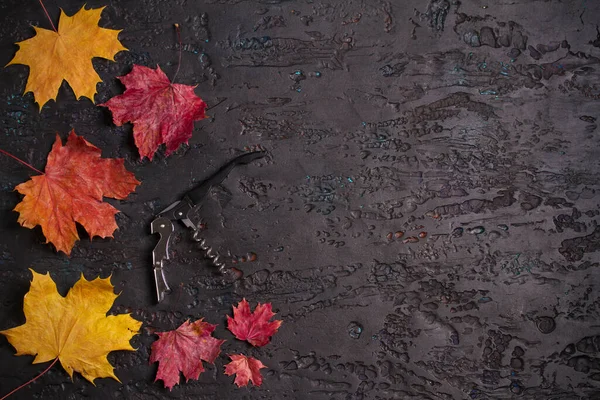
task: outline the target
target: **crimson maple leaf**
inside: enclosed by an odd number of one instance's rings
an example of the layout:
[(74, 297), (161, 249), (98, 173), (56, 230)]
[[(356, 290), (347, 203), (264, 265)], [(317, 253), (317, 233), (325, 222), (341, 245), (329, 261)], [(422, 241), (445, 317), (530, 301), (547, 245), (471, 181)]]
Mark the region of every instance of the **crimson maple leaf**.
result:
[(266, 367), (261, 361), (251, 357), (247, 357), (241, 354), (239, 355), (229, 355), (232, 361), (225, 366), (225, 374), (229, 376), (236, 374), (234, 382), (239, 388), (247, 385), (249, 381), (252, 381), (253, 385), (258, 386), (262, 385), (262, 377), (259, 370)]
[(239, 340), (246, 340), (254, 346), (260, 347), (268, 344), (272, 335), (275, 334), (282, 323), (282, 320), (268, 321), (276, 314), (272, 312), (272, 303), (258, 304), (253, 314), (250, 310), (249, 304), (245, 298), (238, 304), (238, 307), (233, 307), (234, 318), (227, 316), (228, 328)]
[(163, 380), (165, 386), (171, 390), (180, 380), (180, 370), (184, 374), (186, 381), (190, 379), (197, 379), (204, 370), (202, 361), (213, 363), (221, 351), (220, 346), (226, 341), (217, 339), (211, 336), (216, 326), (199, 320), (192, 323), (186, 321), (176, 330), (158, 333), (159, 339), (152, 344), (150, 363), (159, 362), (159, 365), (155, 381)]
[(140, 158), (147, 157), (152, 160), (154, 154), (162, 143), (166, 144), (166, 152), (167, 156), (177, 149), (182, 143), (187, 143), (192, 136), (193, 122), (205, 118), (206, 103), (194, 93), (195, 86), (179, 84), (173, 84), (158, 66), (156, 70), (138, 65), (134, 65), (132, 71), (128, 74), (119, 78), (126, 88), (125, 92), (121, 95), (115, 96), (105, 103), (99, 105), (110, 109), (113, 115), (113, 121), (118, 127), (127, 122), (132, 122), (135, 142), (140, 154)]

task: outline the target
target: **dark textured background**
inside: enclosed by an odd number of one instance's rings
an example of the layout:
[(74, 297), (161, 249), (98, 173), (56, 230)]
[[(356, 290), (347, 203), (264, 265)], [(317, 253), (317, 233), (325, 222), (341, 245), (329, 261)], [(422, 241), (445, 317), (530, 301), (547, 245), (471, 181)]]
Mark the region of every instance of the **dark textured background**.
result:
[[(23, 65), (0, 69), (0, 147), (42, 169), (57, 132), (64, 139), (71, 128), (102, 150), (105, 157), (121, 157), (143, 183), (126, 201), (111, 201), (120, 211), (114, 240), (89, 240), (83, 231), (71, 257), (55, 253), (38, 229), (21, 228), (13, 209), (21, 197), (11, 190), (33, 173), (7, 157), (0, 157), (0, 330), (23, 324), (22, 301), (30, 282), (29, 268), (50, 273), (64, 294), (83, 272), (87, 278), (110, 275), (119, 292), (114, 312), (130, 311), (145, 324), (133, 342), (138, 352), (116, 352), (108, 356), (123, 383), (99, 378), (95, 387), (76, 373), (73, 383), (59, 365), (14, 398), (247, 399), (600, 399), (600, 306), (598, 271), (600, 260), (598, 128), (600, 88), (600, 2), (593, 0), (435, 0), (389, 1), (167, 0), (90, 1), (88, 7), (106, 6), (100, 26), (123, 30), (119, 39), (130, 51), (117, 54), (115, 63), (95, 58), (94, 65), (104, 81), (98, 85), (97, 104), (123, 91), (115, 77), (130, 72), (132, 63), (161, 68), (172, 78), (178, 55), (173, 22), (181, 24), (184, 49), (178, 83), (199, 84), (196, 91), (208, 104), (211, 118), (197, 123), (193, 138), (168, 159), (159, 153), (153, 162), (140, 161), (129, 126), (115, 128), (108, 110), (77, 100), (65, 83), (57, 98), (38, 113), (31, 94), (21, 97), (29, 70)], [(152, 216), (236, 154), (258, 144), (269, 152), (269, 158), (234, 171), (200, 211), (208, 225), (207, 240), (231, 260), (254, 251), (258, 261), (237, 263), (244, 276), (238, 280), (218, 276), (182, 226), (177, 226), (166, 274), (175, 291), (161, 305), (155, 305), (149, 254), (158, 239), (148, 233)], [(174, 329), (188, 317), (220, 324), (215, 335), (227, 339), (220, 358), (197, 380), (168, 390), (153, 381), (157, 365), (147, 365), (154, 331)], [(239, 299), (272, 303), (284, 324), (269, 346), (254, 350), (225, 331), (225, 316)], [(33, 36), (31, 25), (51, 28), (37, 1), (3, 0), (0, 4), (0, 65), (14, 57), (17, 42)], [(252, 354), (268, 365), (263, 386), (238, 389), (222, 371), (228, 352)], [(45, 365), (31, 365), (32, 356), (17, 357), (4, 337), (0, 339), (0, 394), (4, 394), (41, 371)], [(83, 3), (75, 0), (45, 1), (55, 23), (61, 8), (73, 15)], [(419, 242), (403, 243), (410, 236)]]

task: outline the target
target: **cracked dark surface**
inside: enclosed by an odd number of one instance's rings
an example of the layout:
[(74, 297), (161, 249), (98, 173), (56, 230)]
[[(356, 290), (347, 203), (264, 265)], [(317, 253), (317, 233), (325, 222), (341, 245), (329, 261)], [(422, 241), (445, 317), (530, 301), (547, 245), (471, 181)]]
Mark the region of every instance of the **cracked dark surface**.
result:
[[(152, 163), (139, 160), (129, 125), (115, 128), (108, 111), (76, 99), (65, 83), (57, 98), (38, 113), (31, 94), (22, 97), (28, 68), (18, 65), (0, 69), (1, 147), (41, 169), (57, 131), (64, 139), (71, 128), (101, 149), (105, 157), (122, 157), (142, 184), (126, 201), (109, 201), (121, 210), (114, 240), (89, 239), (83, 231), (71, 257), (55, 253), (38, 229), (20, 228), (14, 208), (21, 197), (12, 188), (30, 177), (30, 171), (6, 157), (0, 157), (0, 330), (23, 324), (22, 299), (29, 287), (30, 269), (51, 273), (63, 295), (81, 274), (110, 276), (120, 294), (113, 311), (130, 312), (145, 325), (132, 343), (138, 352), (115, 352), (108, 356), (123, 384), (102, 378), (93, 386), (76, 373), (73, 383), (59, 366), (13, 397), (40, 399), (117, 398), (386, 400), (391, 399), (600, 399), (600, 298), (598, 293), (600, 258), (600, 174), (597, 121), (600, 111), (599, 1), (566, 0), (490, 2), (476, 0), (386, 1), (181, 0), (89, 1), (88, 7), (106, 6), (100, 26), (123, 30), (119, 38), (130, 51), (117, 54), (115, 63), (94, 59), (100, 78), (97, 104), (123, 91), (115, 77), (130, 72), (132, 63), (161, 68), (171, 77), (175, 73), (178, 50), (173, 22), (182, 26), (183, 60), (177, 82), (198, 85), (196, 91), (208, 104), (210, 118), (197, 123), (192, 140), (167, 159), (160, 151)], [(157, 238), (148, 234), (152, 216), (232, 157), (258, 145), (269, 152), (268, 158), (234, 171), (199, 212), (207, 225), (204, 237), (244, 274), (219, 276), (182, 226), (177, 226), (166, 274), (175, 292), (156, 306), (149, 257)], [(227, 339), (222, 356), (198, 379), (168, 390), (153, 381), (157, 365), (147, 365), (154, 332), (173, 329), (187, 319), (203, 317), (218, 325), (216, 336)], [(284, 323), (270, 345), (256, 350), (236, 340), (223, 326), (231, 305), (245, 297), (253, 303), (270, 301)], [(31, 25), (50, 27), (38, 3), (5, 0), (0, 3), (0, 64), (6, 65), (18, 48), (13, 44), (34, 35)], [(268, 366), (261, 388), (237, 389), (222, 371), (227, 353), (252, 354)], [(29, 356), (17, 357), (4, 337), (0, 339), (0, 396), (42, 371)], [(71, 15), (82, 3), (45, 1), (52, 17), (57, 20), (60, 6)]]

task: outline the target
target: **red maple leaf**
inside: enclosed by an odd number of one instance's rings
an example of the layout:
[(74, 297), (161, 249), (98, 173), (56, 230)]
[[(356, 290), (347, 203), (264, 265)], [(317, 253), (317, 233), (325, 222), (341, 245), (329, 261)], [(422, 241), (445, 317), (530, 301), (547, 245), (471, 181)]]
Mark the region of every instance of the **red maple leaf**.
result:
[(239, 340), (246, 340), (254, 346), (260, 347), (268, 344), (272, 335), (275, 334), (282, 323), (282, 320), (268, 321), (276, 314), (272, 312), (272, 303), (258, 304), (253, 314), (250, 310), (249, 304), (245, 298), (238, 304), (238, 307), (233, 306), (234, 317), (227, 316), (228, 328)]
[(177, 149), (182, 143), (187, 143), (192, 136), (193, 122), (205, 118), (206, 103), (194, 93), (195, 86), (179, 84), (173, 84), (159, 67), (155, 70), (144, 66), (134, 65), (132, 71), (128, 74), (119, 78), (126, 88), (125, 92), (121, 95), (115, 96), (105, 103), (98, 105), (110, 108), (113, 115), (113, 121), (118, 127), (127, 122), (132, 122), (135, 142), (140, 154), (140, 158), (147, 156), (151, 161), (158, 147), (165, 142), (167, 156)]
[(236, 374), (234, 382), (239, 388), (247, 385), (248, 381), (252, 381), (253, 385), (258, 386), (262, 385), (262, 377), (259, 370), (266, 367), (261, 361), (251, 357), (248, 357), (241, 355), (229, 355), (232, 361), (225, 366), (225, 374), (229, 376)]
[(150, 363), (159, 361), (159, 365), (155, 381), (163, 380), (165, 386), (171, 390), (180, 380), (180, 370), (184, 375), (186, 380), (197, 379), (204, 370), (202, 361), (213, 363), (221, 351), (220, 346), (226, 341), (217, 339), (211, 336), (216, 326), (205, 322), (201, 319), (192, 323), (188, 320), (175, 330), (166, 332), (158, 333), (159, 339), (152, 344)]
[(104, 196), (124, 200), (140, 183), (133, 174), (125, 169), (124, 159), (111, 159), (101, 158), (101, 150), (71, 131), (64, 147), (58, 134), (47, 160), (44, 174), (32, 177), (29, 181), (20, 184), (14, 188), (26, 197), (13, 209), (20, 213), (18, 221), (24, 227), (31, 228), (40, 225), (47, 242), (53, 243), (58, 251), (62, 251), (68, 255), (79, 238), (76, 223), (81, 224), (91, 236), (111, 237), (117, 226), (114, 215), (119, 211), (111, 205), (102, 201)]

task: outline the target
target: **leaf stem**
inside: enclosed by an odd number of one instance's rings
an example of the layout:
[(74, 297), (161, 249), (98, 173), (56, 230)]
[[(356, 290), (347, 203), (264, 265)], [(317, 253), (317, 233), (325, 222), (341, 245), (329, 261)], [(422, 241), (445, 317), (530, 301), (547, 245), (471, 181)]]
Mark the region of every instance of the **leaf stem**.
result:
[(39, 173), (43, 175), (45, 173), (37, 169), (31, 165), (22, 160), (15, 156), (9, 153), (4, 150), (0, 149), (0, 153), (4, 154), (14, 159), (22, 164)]
[[(57, 32), (57, 30), (49, 15), (49, 14), (42, 1), (43, 0), (39, 0), (39, 2), (45, 13), (54, 31)], [(2, 400), (1, 398), (0, 400)]]
[(177, 76), (179, 72), (181, 66), (182, 54), (182, 43), (179, 24), (175, 23), (174, 25), (177, 33), (179, 46), (179, 55), (178, 66), (175, 74), (172, 80), (172, 83), (174, 83)]
[(45, 370), (32, 379), (18, 387), (0, 399), (0, 400), (4, 400), (14, 393), (28, 385), (36, 380), (46, 373), (50, 368), (54, 366), (54, 364), (58, 361), (58, 357), (54, 359), (54, 360)]

